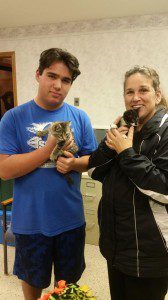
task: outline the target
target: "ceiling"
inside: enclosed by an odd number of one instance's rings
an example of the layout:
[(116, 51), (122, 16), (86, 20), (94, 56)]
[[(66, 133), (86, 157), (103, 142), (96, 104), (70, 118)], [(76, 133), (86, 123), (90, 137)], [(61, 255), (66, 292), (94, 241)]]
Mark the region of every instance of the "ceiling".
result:
[(168, 0), (31, 0), (27, 1), (21, 0), (0, 0), (0, 10), (1, 14), (0, 21), (0, 28), (9, 27), (14, 27), (32, 25), (48, 24), (60, 22), (86, 20), (108, 18), (128, 16), (133, 16), (155, 14), (159, 14), (168, 13)]

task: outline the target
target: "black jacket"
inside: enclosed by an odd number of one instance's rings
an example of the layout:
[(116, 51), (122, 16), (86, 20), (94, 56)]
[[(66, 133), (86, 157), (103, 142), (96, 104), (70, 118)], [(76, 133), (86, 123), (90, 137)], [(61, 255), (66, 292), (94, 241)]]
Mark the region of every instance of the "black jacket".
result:
[(102, 197), (100, 201), (98, 212), (100, 235), (99, 243), (101, 252), (106, 259), (118, 269), (128, 275), (140, 277), (159, 277), (168, 275), (168, 216), (167, 211), (168, 205), (168, 116), (164, 109), (160, 109), (156, 113), (143, 127), (140, 132), (135, 132), (134, 137), (133, 148), (126, 149), (118, 155), (112, 150), (107, 147), (103, 140), (98, 148), (90, 157), (89, 165), (91, 177), (102, 182)]

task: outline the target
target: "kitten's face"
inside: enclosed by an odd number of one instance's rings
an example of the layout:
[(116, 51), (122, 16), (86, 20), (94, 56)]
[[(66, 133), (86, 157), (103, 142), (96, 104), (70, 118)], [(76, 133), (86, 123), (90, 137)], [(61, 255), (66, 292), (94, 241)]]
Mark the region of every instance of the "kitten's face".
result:
[(70, 122), (54, 122), (51, 127), (51, 134), (57, 136), (58, 136), (65, 134), (68, 130), (69, 132), (70, 126)]

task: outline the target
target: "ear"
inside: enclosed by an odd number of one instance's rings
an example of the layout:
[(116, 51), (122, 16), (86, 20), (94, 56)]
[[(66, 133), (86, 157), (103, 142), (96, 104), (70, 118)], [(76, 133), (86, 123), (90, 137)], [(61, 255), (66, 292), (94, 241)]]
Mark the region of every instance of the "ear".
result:
[(156, 91), (156, 104), (157, 106), (160, 102), (162, 98), (161, 90), (160, 89)]
[(39, 82), (40, 74), (38, 69), (37, 68), (35, 77), (37, 81), (38, 82)]

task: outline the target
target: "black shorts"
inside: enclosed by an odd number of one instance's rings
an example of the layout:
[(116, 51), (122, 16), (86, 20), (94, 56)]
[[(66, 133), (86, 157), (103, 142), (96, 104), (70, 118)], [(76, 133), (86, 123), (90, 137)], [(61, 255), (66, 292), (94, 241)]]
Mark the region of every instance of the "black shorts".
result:
[(56, 281), (64, 280), (68, 283), (73, 283), (77, 282), (80, 278), (85, 268), (84, 252), (85, 240), (85, 224), (83, 226), (60, 234), (56, 236), (50, 237), (39, 234), (28, 235), (16, 234), (15, 236), (16, 250), (14, 268), (14, 275), (17, 275), (18, 278), (26, 282), (30, 285), (41, 289), (45, 288), (49, 286), (51, 281), (52, 264), (54, 264), (54, 272)]

